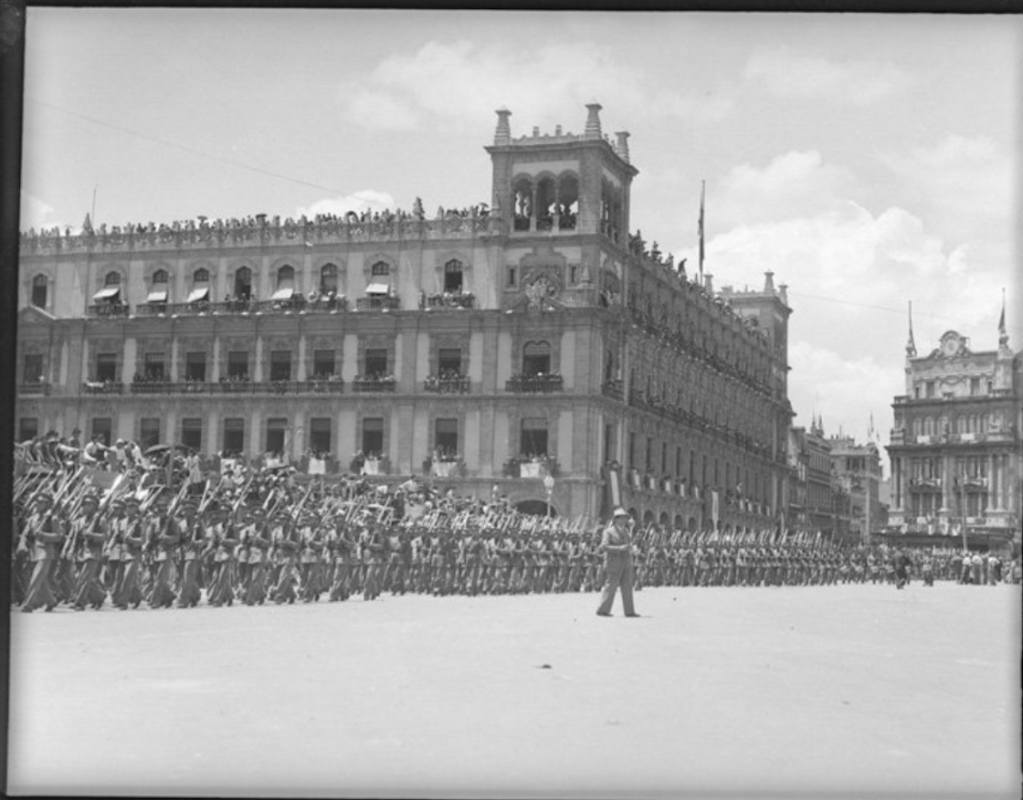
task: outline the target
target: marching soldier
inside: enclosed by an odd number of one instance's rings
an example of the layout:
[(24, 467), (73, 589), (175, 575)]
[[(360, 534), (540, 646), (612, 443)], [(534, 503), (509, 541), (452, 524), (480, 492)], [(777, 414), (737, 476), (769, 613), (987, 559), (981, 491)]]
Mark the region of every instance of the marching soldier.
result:
[[(73, 594), (73, 608), (78, 611), (85, 610), (86, 606), (99, 610), (106, 599), (106, 591), (100, 583), (100, 571), (103, 553), (108, 534), (106, 522), (98, 515), (99, 499), (95, 494), (89, 493), (83, 498), (80, 517), (72, 523), (71, 540), (78, 552), (70, 554), (73, 560), (77, 555), (79, 567)], [(123, 519), (118, 519), (115, 530), (110, 532), (111, 537), (123, 535)], [(116, 562), (120, 561), (119, 543)]]
[(41, 491), (33, 499), (33, 510), (26, 526), (25, 540), (33, 565), (33, 569), (21, 611), (29, 614), (39, 607), (51, 612), (58, 602), (52, 584), (52, 573), (65, 536), (63, 523), (53, 511), (53, 495), (47, 491)]
[(119, 568), (115, 577), (114, 587), (111, 596), (111, 601), (115, 608), (126, 611), (128, 607), (138, 608), (143, 598), (141, 582), (141, 561), (145, 536), (143, 529), (143, 518), (139, 512), (139, 502), (131, 497), (126, 504), (126, 524), (120, 533)]

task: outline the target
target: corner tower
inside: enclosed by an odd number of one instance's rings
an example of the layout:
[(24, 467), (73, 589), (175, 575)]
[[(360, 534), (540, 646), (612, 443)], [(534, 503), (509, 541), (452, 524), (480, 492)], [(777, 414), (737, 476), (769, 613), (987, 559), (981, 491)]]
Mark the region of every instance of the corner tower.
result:
[(638, 172), (629, 162), (628, 132), (616, 132), (614, 143), (602, 130), (598, 103), (587, 104), (587, 116), (582, 134), (563, 132), (559, 124), (553, 134), (543, 134), (534, 126), (531, 135), (513, 138), (509, 119), (512, 112), (506, 109), (497, 110), (498, 121), (493, 145), (485, 147), (493, 162), (492, 206), (510, 234), (555, 234), (602, 235), (625, 247), (628, 240), (631, 181)]

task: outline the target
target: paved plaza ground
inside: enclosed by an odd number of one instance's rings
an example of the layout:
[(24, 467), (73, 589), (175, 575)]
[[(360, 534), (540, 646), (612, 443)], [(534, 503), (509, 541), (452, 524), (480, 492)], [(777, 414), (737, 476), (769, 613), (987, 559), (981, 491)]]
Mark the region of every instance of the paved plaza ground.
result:
[(11, 614), (9, 793), (321, 796), (820, 797), (1018, 797), (1020, 793), (1020, 587), (920, 586), (905, 590), (867, 585), (791, 588), (649, 588), (637, 594), (638, 619), (596, 617), (594, 594), (464, 598), (411, 596), (283, 606)]

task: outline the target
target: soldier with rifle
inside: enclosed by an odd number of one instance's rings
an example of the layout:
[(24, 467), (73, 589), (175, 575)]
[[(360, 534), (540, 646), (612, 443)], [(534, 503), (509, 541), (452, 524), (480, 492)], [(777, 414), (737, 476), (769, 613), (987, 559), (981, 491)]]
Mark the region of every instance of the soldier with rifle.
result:
[(63, 521), (53, 511), (54, 495), (43, 489), (33, 497), (32, 512), (27, 523), (24, 536), (25, 544), (29, 551), (33, 569), (21, 611), (29, 614), (40, 607), (51, 612), (58, 602), (53, 589), (52, 580), (53, 569), (65, 537)]
[(272, 543), (268, 530), (265, 509), (258, 503), (245, 508), (243, 526), (241, 537), (247, 542), (248, 554), (248, 566), (244, 586), (244, 603), (249, 606), (264, 603), (267, 595), (267, 586), (268, 554)]
[(79, 567), (73, 593), (73, 608), (78, 611), (85, 610), (87, 606), (97, 610), (102, 607), (107, 595), (105, 588), (100, 584), (100, 570), (104, 551), (108, 538), (108, 525), (99, 512), (99, 497), (91, 491), (83, 499), (81, 505), (81, 515), (71, 522), (71, 534), (68, 538), (69, 551), (68, 558), (79, 563)]
[(141, 513), (141, 505), (136, 498), (130, 497), (125, 501), (126, 523), (120, 533), (120, 568), (117, 574), (111, 598), (114, 607), (125, 611), (129, 606), (137, 609), (143, 598), (141, 579), (141, 565), (142, 551), (145, 540), (143, 522), (146, 518)]
[(180, 516), (174, 520), (179, 529), (182, 566), (177, 606), (179, 608), (196, 607), (201, 599), (200, 574), (200, 555), (204, 549), (206, 532), (201, 520), (198, 516), (199, 508), (193, 499), (189, 498), (182, 503)]

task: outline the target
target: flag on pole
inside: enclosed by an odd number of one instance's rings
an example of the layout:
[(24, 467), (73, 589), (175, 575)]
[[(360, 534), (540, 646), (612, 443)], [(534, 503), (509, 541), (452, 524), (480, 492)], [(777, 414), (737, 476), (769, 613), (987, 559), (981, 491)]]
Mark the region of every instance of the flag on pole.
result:
[(705, 243), (704, 245), (705, 236), (704, 232), (705, 228), (705, 181), (701, 181), (701, 194), (700, 209), (698, 225), (699, 251), (699, 257), (698, 261), (700, 280), (702, 283), (705, 252)]

